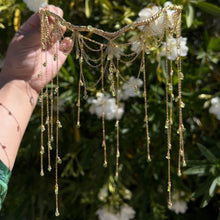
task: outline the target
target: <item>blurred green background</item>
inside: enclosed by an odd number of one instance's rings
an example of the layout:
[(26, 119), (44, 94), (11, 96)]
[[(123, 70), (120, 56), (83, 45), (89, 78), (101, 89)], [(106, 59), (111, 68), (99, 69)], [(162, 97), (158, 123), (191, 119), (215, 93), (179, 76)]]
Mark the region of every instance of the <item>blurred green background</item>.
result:
[[(108, 156), (109, 166), (103, 169), (103, 150), (101, 146), (102, 132), (101, 120), (88, 112), (89, 106), (85, 100), (82, 104), (81, 122), (82, 126), (78, 129), (76, 125), (77, 106), (77, 83), (79, 68), (73, 52), (68, 58), (60, 72), (62, 108), (59, 118), (63, 125), (60, 136), (60, 149), (63, 162), (59, 167), (60, 211), (61, 215), (58, 219), (90, 220), (98, 219), (96, 212), (100, 207), (107, 206), (119, 207), (124, 203), (129, 204), (136, 211), (135, 220), (160, 220), (165, 219), (186, 220), (193, 220), (220, 219), (220, 122), (214, 114), (210, 114), (211, 99), (220, 95), (220, 68), (219, 64), (220, 52), (220, 14), (219, 1), (213, 0), (208, 1), (200, 0), (178, 0), (171, 3), (183, 5), (182, 24), (182, 36), (187, 38), (188, 56), (183, 58), (182, 67), (185, 77), (183, 81), (183, 99), (185, 106), (183, 111), (184, 123), (186, 130), (184, 137), (187, 165), (181, 178), (177, 176), (177, 168), (178, 138), (176, 134), (177, 124), (173, 128), (173, 148), (171, 154), (171, 164), (172, 186), (175, 194), (182, 195), (177, 199), (187, 203), (188, 209), (183, 213), (178, 214), (174, 211), (167, 209), (167, 161), (165, 157), (166, 153), (166, 135), (164, 130), (165, 118), (165, 79), (155, 53), (150, 54), (147, 65), (148, 78), (147, 82), (149, 109), (149, 126), (151, 138), (151, 146), (152, 162), (147, 164), (143, 117), (144, 113), (143, 98), (131, 98), (126, 102), (125, 111), (120, 124), (121, 129), (120, 134), (120, 172), (118, 181), (114, 180), (115, 164), (115, 121), (106, 121)], [(32, 117), (20, 148), (9, 186), (9, 190), (0, 215), (0, 219), (21, 220), (55, 219), (54, 172), (47, 173), (44, 177), (40, 177), (40, 107), (37, 106)], [(165, 0), (120, 0), (116, 1), (104, 0), (49, 0), (49, 3), (58, 6), (63, 9), (65, 19), (73, 24), (80, 25), (90, 25), (109, 31), (115, 31), (137, 18), (140, 10), (145, 7), (164, 5)], [(4, 59), (7, 48), (20, 23), (24, 22), (32, 13), (21, 0), (0, 0), (0, 58), (1, 64)], [(137, 75), (139, 62), (135, 62), (121, 74), (128, 76)], [(108, 197), (100, 200), (97, 195), (105, 184), (108, 189)], [(94, 96), (97, 90), (93, 90), (89, 96)], [(89, 70), (85, 67), (84, 71), (89, 75)], [(173, 121), (178, 122), (177, 113)], [(130, 191), (129, 198), (125, 195)]]

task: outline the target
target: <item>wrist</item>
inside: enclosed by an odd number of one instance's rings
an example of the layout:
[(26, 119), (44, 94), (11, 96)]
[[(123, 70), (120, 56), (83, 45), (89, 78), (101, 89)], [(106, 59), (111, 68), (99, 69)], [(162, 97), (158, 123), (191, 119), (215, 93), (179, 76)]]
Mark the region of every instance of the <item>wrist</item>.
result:
[(4, 73), (0, 73), (0, 89), (7, 85), (13, 87), (16, 93), (17, 92), (22, 96), (26, 96), (29, 100), (29, 101), (33, 107), (35, 106), (39, 95), (37, 91), (31, 87), (29, 83), (27, 81), (20, 79), (16, 79), (10, 76), (4, 75)]

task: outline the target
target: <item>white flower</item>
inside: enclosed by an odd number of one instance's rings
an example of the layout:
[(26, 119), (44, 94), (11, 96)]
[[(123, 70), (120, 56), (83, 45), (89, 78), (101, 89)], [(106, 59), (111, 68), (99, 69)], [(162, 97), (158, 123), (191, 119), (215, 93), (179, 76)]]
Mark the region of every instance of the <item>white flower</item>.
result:
[[(101, 118), (102, 116), (103, 111), (104, 111), (105, 119), (110, 120), (115, 119), (121, 119), (122, 116), (124, 112), (124, 109), (122, 105), (119, 105), (119, 107), (117, 107), (115, 98), (110, 98), (110, 96), (108, 93), (105, 95), (102, 94), (104, 93), (98, 93), (97, 95), (97, 99), (93, 98), (89, 98), (87, 102), (91, 104), (89, 110), (91, 114), (96, 114), (98, 118)], [(118, 118), (117, 117), (118, 114)]]
[(187, 203), (186, 202), (182, 200), (178, 200), (178, 201), (173, 202), (171, 210), (173, 210), (176, 214), (183, 213), (181, 214), (185, 213), (188, 207), (187, 208)]
[(112, 59), (113, 57), (120, 58), (121, 56), (122, 51), (123, 53), (123, 49), (116, 44), (112, 42), (108, 45), (107, 49), (108, 59)]
[(164, 7), (172, 6), (173, 4), (171, 3), (173, 2), (167, 1), (164, 3)]
[(104, 207), (97, 210), (96, 213), (99, 217), (99, 220), (129, 220), (134, 218), (135, 214), (135, 212), (132, 207), (131, 207), (127, 205), (123, 205), (121, 208), (120, 212), (116, 213), (115, 213), (110, 210), (108, 210)]
[(126, 189), (125, 190), (125, 197), (123, 198), (130, 200), (132, 198), (132, 194), (130, 190)]
[(135, 97), (139, 95), (140, 93), (140, 92), (139, 88), (142, 87), (143, 83), (144, 82), (140, 79), (134, 78), (136, 77), (131, 76), (129, 79), (129, 81), (124, 83), (121, 90), (120, 91), (120, 99), (125, 100), (126, 100), (130, 97)]
[(141, 47), (141, 43), (139, 41), (135, 41), (132, 43), (131, 50), (132, 51), (138, 53), (136, 54), (140, 53), (140, 52), (142, 48)]
[[(161, 15), (156, 20), (152, 22), (148, 25), (144, 26), (141, 26), (138, 28), (148, 35), (154, 35), (152, 36), (162, 35), (164, 32), (164, 17), (165, 16)], [(145, 8), (140, 11), (138, 15), (139, 15), (139, 19), (138, 17), (137, 21), (143, 21), (150, 18), (158, 12), (161, 8), (157, 7), (158, 6), (154, 6), (151, 8)]]
[(47, 0), (23, 0), (26, 4), (28, 8), (32, 11), (36, 12), (40, 9), (38, 8), (42, 8), (48, 5)]
[(217, 119), (220, 120), (220, 98), (218, 97), (214, 97), (216, 98), (212, 98), (211, 101), (211, 107), (209, 108), (209, 112), (216, 115)]
[(142, 32), (140, 36), (139, 34), (132, 36), (129, 40), (129, 42), (133, 43), (131, 45), (131, 51), (132, 51), (138, 54), (140, 53), (142, 49), (146, 49), (145, 50), (149, 49), (147, 43), (146, 45), (142, 39), (141, 35), (143, 35)]
[[(180, 49), (177, 49), (177, 42), (176, 38), (168, 38), (167, 47), (167, 48), (169, 51), (167, 52), (168, 56), (168, 59), (171, 60), (176, 60), (176, 59), (179, 53), (180, 56), (186, 56), (188, 51), (188, 47), (186, 45), (187, 38), (180, 37), (179, 42), (180, 40)], [(162, 50), (161, 52), (161, 56), (166, 56), (166, 42), (163, 42), (163, 45), (161, 49)]]
[[(177, 22), (177, 20), (174, 20), (178, 18), (177, 16), (174, 16), (175, 12), (175, 10), (168, 9), (170, 10), (167, 10), (168, 19), (168, 23), (170, 27), (173, 27)], [(164, 7), (174, 6), (173, 5), (173, 4), (169, 1), (168, 1), (164, 3)]]
[(174, 192), (172, 196), (173, 203), (172, 206), (171, 210), (175, 212), (176, 214), (183, 213), (181, 214), (185, 213), (188, 208), (187, 206), (187, 202), (180, 198), (182, 197), (186, 194), (183, 192)]
[(99, 200), (103, 201), (108, 195), (108, 190), (106, 185), (104, 185), (100, 190), (99, 194), (98, 195)]
[(112, 213), (109, 211), (104, 207), (99, 209), (96, 211), (96, 214), (99, 216), (99, 220), (117, 220), (119, 219), (117, 215), (113, 213)]
[(120, 218), (118, 219), (122, 220), (126, 220), (133, 219), (135, 215), (135, 212), (132, 207), (128, 206), (129, 205), (125, 205), (123, 206), (122, 207), (120, 213)]

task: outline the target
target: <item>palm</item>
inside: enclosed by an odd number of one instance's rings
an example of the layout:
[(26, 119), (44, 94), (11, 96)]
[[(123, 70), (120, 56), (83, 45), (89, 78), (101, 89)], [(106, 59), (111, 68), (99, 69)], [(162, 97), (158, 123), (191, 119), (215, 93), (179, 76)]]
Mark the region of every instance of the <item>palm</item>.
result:
[[(28, 82), (32, 88), (36, 90), (39, 94), (43, 85), (43, 88), (55, 75), (62, 65), (66, 58), (66, 56), (60, 48), (58, 48), (58, 67), (54, 59), (54, 54), (56, 53), (56, 49), (49, 48), (45, 57), (45, 52), (41, 54), (40, 29), (40, 17), (38, 13), (36, 13), (24, 23), (16, 34), (11, 43), (7, 52), (5, 63), (3, 68), (5, 73), (11, 78), (24, 80)], [(61, 16), (62, 16), (62, 11), (54, 6), (49, 6), (48, 9)], [(46, 68), (42, 64), (46, 62), (50, 65)], [(39, 75), (42, 71), (43, 79), (39, 78)], [(53, 43), (56, 45), (57, 41)], [(52, 47), (56, 48), (56, 46)]]

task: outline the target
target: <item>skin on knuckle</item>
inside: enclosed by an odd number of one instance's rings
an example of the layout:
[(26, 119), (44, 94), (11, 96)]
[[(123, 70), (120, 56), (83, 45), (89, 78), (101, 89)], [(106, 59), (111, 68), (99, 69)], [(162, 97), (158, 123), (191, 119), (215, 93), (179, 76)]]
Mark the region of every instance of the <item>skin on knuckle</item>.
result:
[(50, 5), (49, 4), (48, 9), (52, 11), (61, 17), (63, 16), (63, 10), (60, 8), (53, 5)]

